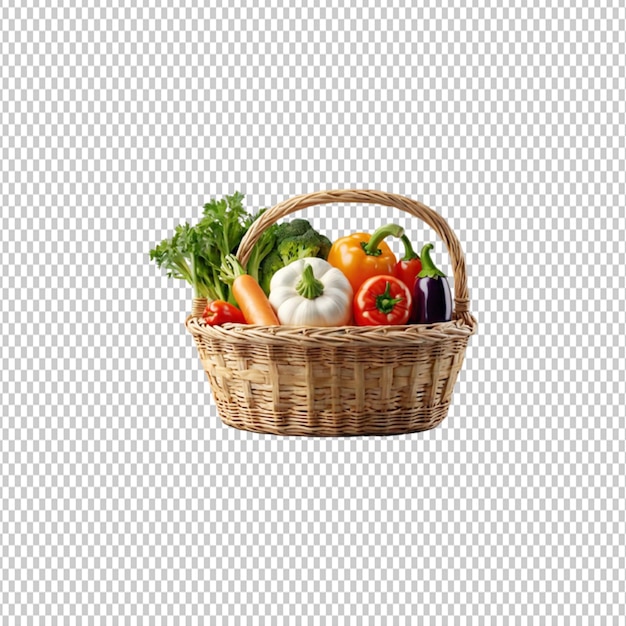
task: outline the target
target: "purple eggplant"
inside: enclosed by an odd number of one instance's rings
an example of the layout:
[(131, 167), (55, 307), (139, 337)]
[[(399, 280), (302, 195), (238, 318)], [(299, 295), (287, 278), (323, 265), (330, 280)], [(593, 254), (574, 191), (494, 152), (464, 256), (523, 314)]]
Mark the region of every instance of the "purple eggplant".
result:
[(417, 324), (427, 324), (450, 321), (452, 313), (452, 300), (450, 287), (445, 274), (435, 266), (430, 256), (430, 251), (433, 247), (433, 243), (427, 243), (422, 249), (420, 253), (422, 269), (419, 273), (414, 286), (414, 314)]

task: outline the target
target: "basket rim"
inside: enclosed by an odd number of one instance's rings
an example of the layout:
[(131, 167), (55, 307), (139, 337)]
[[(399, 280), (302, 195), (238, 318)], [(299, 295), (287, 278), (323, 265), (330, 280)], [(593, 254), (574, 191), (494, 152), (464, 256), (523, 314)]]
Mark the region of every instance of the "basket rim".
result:
[(284, 346), (289, 343), (304, 346), (318, 347), (331, 346), (414, 345), (434, 344), (445, 341), (467, 338), (476, 333), (478, 324), (473, 316), (469, 314), (470, 324), (463, 318), (431, 324), (415, 324), (390, 326), (360, 326), (352, 325), (329, 327), (295, 326), (281, 325), (274, 326), (228, 323), (218, 326), (213, 326), (206, 323), (203, 318), (189, 315), (185, 321), (186, 328), (193, 335), (198, 335), (219, 341), (249, 344), (279, 345)]

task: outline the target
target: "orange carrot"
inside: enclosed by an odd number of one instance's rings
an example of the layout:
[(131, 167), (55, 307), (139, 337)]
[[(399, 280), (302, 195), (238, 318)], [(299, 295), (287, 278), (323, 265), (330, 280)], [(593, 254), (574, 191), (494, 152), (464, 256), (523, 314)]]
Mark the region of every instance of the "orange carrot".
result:
[(248, 324), (267, 325), (279, 325), (280, 323), (266, 295), (256, 280), (249, 275), (244, 274), (237, 277), (232, 284), (232, 293), (245, 319)]
[(247, 274), (235, 256), (231, 254), (224, 258), (221, 269), (220, 278), (231, 285), (232, 293), (247, 323), (258, 325), (281, 325), (266, 295), (256, 280), (251, 276)]

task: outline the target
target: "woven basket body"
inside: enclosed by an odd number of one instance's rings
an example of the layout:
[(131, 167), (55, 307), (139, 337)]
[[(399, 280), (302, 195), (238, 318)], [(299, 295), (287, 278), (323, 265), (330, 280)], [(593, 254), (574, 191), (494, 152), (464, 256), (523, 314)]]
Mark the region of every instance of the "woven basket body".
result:
[(265, 228), (285, 215), (316, 204), (339, 202), (373, 203), (397, 207), (424, 220), (443, 238), (451, 257), (455, 278), (455, 306), (452, 321), (429, 325), (324, 328), (227, 324), (223, 326), (208, 326), (200, 316), (205, 302), (197, 300), (185, 324), (195, 339), (201, 361), (210, 383), (214, 400), (223, 423), (240, 429), (284, 435), (335, 436), (356, 435), (388, 435), (426, 430), (437, 426), (446, 416), (457, 377), (462, 366), (469, 337), (476, 331), (476, 322), (469, 312), (464, 258), (458, 241), (443, 219), (431, 209), (405, 197), (369, 190), (341, 190), (319, 192), (290, 199), (265, 212), (253, 225), (240, 245), (238, 256), (244, 266), (254, 244)]

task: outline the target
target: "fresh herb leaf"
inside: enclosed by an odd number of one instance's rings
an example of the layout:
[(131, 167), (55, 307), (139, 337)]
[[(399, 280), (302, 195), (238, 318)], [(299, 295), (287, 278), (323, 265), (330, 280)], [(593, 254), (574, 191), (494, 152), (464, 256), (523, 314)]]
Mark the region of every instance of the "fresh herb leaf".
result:
[[(234, 302), (229, 286), (220, 279), (220, 272), (224, 258), (230, 254), (235, 254), (243, 237), (251, 225), (265, 209), (254, 215), (247, 212), (243, 205), (244, 194), (238, 192), (220, 199), (214, 199), (204, 205), (202, 216), (195, 226), (185, 223), (177, 226), (171, 239), (166, 239), (150, 251), (150, 259), (155, 261), (160, 268), (165, 269), (169, 278), (183, 279), (193, 286), (195, 297), (203, 297), (213, 300), (224, 300)], [(258, 279), (258, 269), (261, 261), (270, 251), (274, 242), (272, 226), (263, 233), (255, 246), (248, 266), (250, 274)]]

